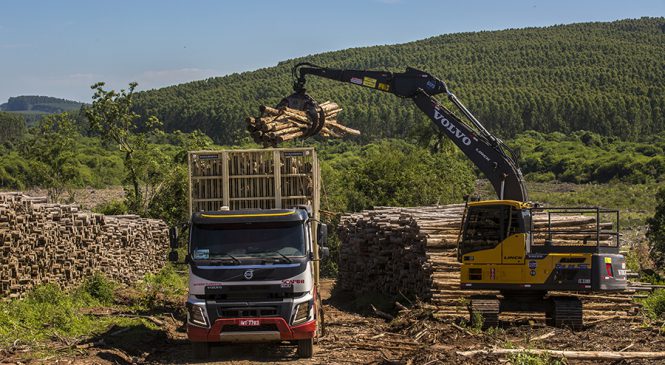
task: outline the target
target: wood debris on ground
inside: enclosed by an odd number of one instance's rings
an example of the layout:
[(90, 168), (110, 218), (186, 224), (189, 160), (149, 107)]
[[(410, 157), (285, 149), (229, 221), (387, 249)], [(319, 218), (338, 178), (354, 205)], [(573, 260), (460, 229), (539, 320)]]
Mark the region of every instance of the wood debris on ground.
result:
[[(274, 147), (283, 142), (300, 138), (305, 138), (316, 134), (317, 125), (316, 121), (312, 121), (306, 112), (296, 109), (286, 107), (274, 108), (267, 106), (260, 106), (260, 116), (256, 118), (252, 117), (246, 118), (247, 128), (255, 142), (264, 145), (264, 147)], [(345, 126), (337, 121), (337, 116), (343, 109), (337, 104), (331, 101), (327, 101), (318, 105), (324, 116), (323, 125), (318, 133), (321, 136), (325, 138), (340, 138), (346, 135), (360, 135), (360, 131)]]

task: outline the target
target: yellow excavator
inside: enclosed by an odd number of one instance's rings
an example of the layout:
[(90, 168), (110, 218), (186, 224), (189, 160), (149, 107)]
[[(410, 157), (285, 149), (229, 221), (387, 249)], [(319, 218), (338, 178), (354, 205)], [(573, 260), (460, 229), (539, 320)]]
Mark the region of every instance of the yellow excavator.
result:
[[(409, 67), (402, 73), (366, 70), (347, 70), (322, 67), (309, 63), (300, 63), (293, 67), (294, 93), (281, 101), (278, 107), (286, 107), (305, 111), (316, 130), (323, 126), (324, 114), (317, 102), (305, 92), (306, 76), (311, 75), (390, 93), (402, 98), (411, 99), (432, 121), (475, 165), (486, 176), (498, 196), (498, 200), (468, 201), (466, 207), (458, 243), (458, 260), (462, 263), (460, 289), (486, 291), (480, 295), (472, 296), (469, 305), (471, 321), (481, 321), (484, 327), (498, 326), (500, 312), (544, 312), (549, 325), (579, 329), (583, 324), (582, 302), (574, 293), (623, 291), (627, 286), (625, 259), (619, 252), (619, 212), (595, 207), (579, 208), (544, 208), (529, 202), (526, 186), (514, 154), (500, 139), (491, 134), (449, 90), (444, 82), (428, 73)], [(589, 223), (574, 230), (562, 229), (555, 224), (553, 216), (585, 216)], [(443, 93), (465, 118), (466, 122), (433, 97)], [(611, 223), (602, 223), (607, 218)]]

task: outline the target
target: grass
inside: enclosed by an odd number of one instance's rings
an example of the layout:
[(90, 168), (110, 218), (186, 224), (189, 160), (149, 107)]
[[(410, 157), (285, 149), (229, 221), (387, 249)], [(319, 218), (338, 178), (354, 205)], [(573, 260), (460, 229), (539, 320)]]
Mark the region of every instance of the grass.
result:
[(148, 274), (141, 283), (136, 284), (139, 294), (134, 300), (133, 309), (143, 311), (157, 311), (165, 309), (179, 309), (184, 311), (184, 305), (185, 299), (188, 289), (188, 275), (178, 272), (176, 266), (168, 264), (156, 274)]
[[(65, 291), (53, 284), (47, 284), (36, 287), (24, 298), (0, 303), (0, 348), (8, 348), (12, 346), (28, 346), (31, 350), (29, 356), (42, 356), (61, 349), (67, 350), (67, 344), (101, 334), (115, 326), (157, 329), (155, 324), (142, 318), (107, 315), (93, 315), (95, 309), (101, 307), (112, 308), (120, 312), (138, 313), (155, 312), (171, 304), (181, 307), (187, 288), (187, 276), (177, 272), (174, 266), (168, 265), (157, 274), (147, 275), (143, 281), (130, 288), (123, 288), (99, 274), (91, 276), (73, 290)], [(126, 293), (128, 289), (132, 293), (122, 304), (118, 304), (121, 293)], [(62, 346), (57, 345), (58, 341)]]
[(653, 216), (656, 203), (655, 196), (659, 185), (655, 183), (647, 184), (614, 183), (608, 184), (571, 184), (549, 183), (528, 183), (531, 200), (541, 202), (551, 206), (598, 206), (609, 209), (620, 209), (621, 226), (626, 229), (644, 225), (647, 218)]
[(661, 321), (665, 320), (665, 290), (661, 289), (657, 289), (646, 298), (639, 301), (643, 306), (642, 310), (644, 314), (648, 319), (656, 321)]
[(531, 353), (527, 350), (512, 354), (508, 358), (510, 364), (517, 365), (555, 365), (566, 364), (565, 359), (554, 358), (550, 356), (546, 355), (539, 355)]
[[(619, 182), (604, 184), (580, 184), (549, 182), (540, 182), (526, 181), (530, 200), (550, 206), (568, 206), (572, 207), (597, 206), (608, 209), (616, 209), (620, 210), (622, 228), (631, 228), (644, 225), (646, 218), (654, 216), (656, 203), (655, 196), (660, 185), (656, 183), (644, 184), (635, 184)], [(485, 199), (496, 199), (495, 194), (487, 180), (480, 180), (475, 192)]]
[(78, 288), (68, 293), (53, 284), (47, 284), (39, 286), (29, 293), (25, 299), (0, 303), (0, 346), (7, 347), (18, 344), (36, 346), (43, 341), (58, 339), (73, 339), (91, 335), (100, 332), (113, 325), (126, 325), (138, 323), (136, 319), (127, 318), (99, 317), (82, 314), (82, 309), (102, 306), (109, 299), (105, 297), (108, 291), (113, 289), (109, 286), (100, 286), (110, 284), (99, 279), (99, 275), (87, 280)]

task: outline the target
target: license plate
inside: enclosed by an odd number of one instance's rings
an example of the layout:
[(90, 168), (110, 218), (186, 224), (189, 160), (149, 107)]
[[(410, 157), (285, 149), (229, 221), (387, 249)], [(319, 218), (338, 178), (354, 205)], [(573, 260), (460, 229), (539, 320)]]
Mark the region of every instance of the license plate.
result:
[(258, 320), (249, 319), (247, 320), (240, 320), (239, 322), (239, 326), (258, 326), (260, 325), (260, 321)]

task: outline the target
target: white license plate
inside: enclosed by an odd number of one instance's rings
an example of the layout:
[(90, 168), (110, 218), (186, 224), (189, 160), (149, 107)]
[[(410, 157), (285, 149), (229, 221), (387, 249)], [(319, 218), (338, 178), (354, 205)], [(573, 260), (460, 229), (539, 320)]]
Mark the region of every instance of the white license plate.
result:
[(258, 320), (249, 319), (247, 320), (240, 320), (239, 322), (239, 326), (258, 326), (260, 325), (260, 321)]

